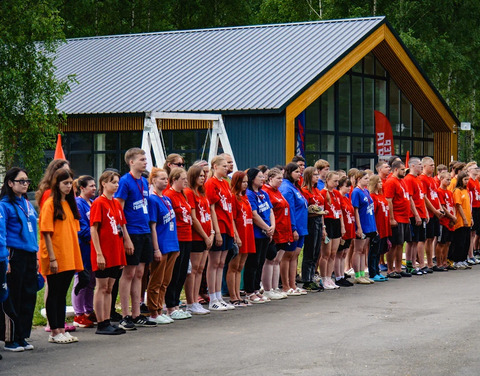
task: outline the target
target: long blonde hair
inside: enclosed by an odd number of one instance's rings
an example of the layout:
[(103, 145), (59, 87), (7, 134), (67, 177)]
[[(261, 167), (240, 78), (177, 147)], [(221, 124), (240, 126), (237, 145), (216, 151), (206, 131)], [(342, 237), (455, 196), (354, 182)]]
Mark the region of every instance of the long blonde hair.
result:
[(219, 155), (216, 155), (211, 161), (211, 167), (209, 173), (209, 178), (213, 177), (214, 175), (214, 166), (219, 165), (222, 161), (226, 162), (226, 160), (223, 156)]

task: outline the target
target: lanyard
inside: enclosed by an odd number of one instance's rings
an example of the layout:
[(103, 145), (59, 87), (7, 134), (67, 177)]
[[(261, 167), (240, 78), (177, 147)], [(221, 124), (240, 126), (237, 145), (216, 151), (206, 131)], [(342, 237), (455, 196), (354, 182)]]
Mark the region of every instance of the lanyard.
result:
[(156, 191), (153, 191), (154, 194), (160, 198), (160, 199), (167, 209), (168, 210), (170, 210), (170, 206), (168, 202), (169, 201), (165, 201), (163, 196), (159, 195)]
[(145, 206), (145, 198), (143, 192), (143, 182), (142, 178), (140, 178), (141, 186), (138, 184), (137, 178), (136, 180), (135, 178), (131, 172), (129, 172), (130, 175), (135, 182), (142, 197), (142, 201)]
[(109, 205), (113, 212), (112, 214), (113, 214), (114, 216), (117, 211), (115, 206), (117, 206), (113, 203), (113, 199), (111, 199), (111, 200), (107, 198), (105, 194), (100, 195), (105, 198), (109, 204)]
[(24, 200), (26, 201), (27, 211), (25, 211), (25, 210), (19, 203), (15, 202), (15, 203), (21, 210), (25, 215), (28, 221), (29, 219), (29, 204), (28, 200)]

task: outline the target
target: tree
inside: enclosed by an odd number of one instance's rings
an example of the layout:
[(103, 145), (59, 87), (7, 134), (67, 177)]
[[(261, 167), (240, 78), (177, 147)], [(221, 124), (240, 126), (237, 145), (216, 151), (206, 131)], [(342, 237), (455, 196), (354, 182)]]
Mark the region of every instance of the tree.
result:
[(55, 50), (60, 42), (64, 39), (62, 19), (59, 17), (54, 0), (1, 0), (0, 6), (0, 142), (2, 165), (8, 170), (14, 163), (25, 167), (34, 182), (38, 182), (43, 172), (44, 162), (44, 150), (53, 148), (62, 117), (55, 106), (69, 90), (67, 81), (61, 82), (55, 76), (53, 63)]

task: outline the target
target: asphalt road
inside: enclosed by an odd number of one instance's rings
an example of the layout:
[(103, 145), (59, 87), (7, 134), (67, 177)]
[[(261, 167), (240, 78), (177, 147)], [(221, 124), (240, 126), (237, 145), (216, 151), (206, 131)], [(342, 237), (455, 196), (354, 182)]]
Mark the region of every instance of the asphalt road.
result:
[(119, 336), (100, 336), (94, 334), (94, 329), (76, 330), (80, 343), (65, 345), (49, 344), (43, 328), (34, 329), (31, 340), (36, 350), (20, 353), (9, 353), (2, 351), (3, 358), (0, 362), (0, 375), (60, 375), (64, 376), (85, 375), (302, 375), (389, 375), (480, 375), (480, 342), (479, 297), (480, 265), (471, 270), (457, 271), (409, 278), (312, 294), (226, 312), (218, 312), (154, 328), (144, 328)]

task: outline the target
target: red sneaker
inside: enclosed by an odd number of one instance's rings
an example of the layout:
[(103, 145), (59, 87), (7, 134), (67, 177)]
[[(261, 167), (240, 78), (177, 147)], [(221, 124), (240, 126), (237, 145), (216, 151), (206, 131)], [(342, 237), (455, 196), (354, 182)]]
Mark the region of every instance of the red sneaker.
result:
[[(74, 317), (74, 321), (73, 323), (74, 327), (87, 328), (92, 328), (93, 326), (93, 322), (92, 322), (88, 319), (86, 315), (82, 314), (83, 315), (76, 316)], [(65, 329), (67, 332), (67, 325), (66, 323)]]

